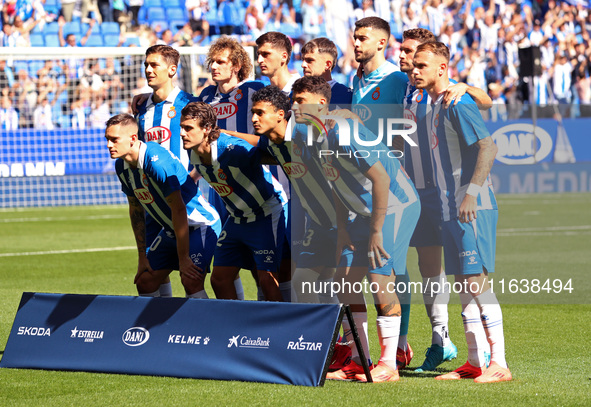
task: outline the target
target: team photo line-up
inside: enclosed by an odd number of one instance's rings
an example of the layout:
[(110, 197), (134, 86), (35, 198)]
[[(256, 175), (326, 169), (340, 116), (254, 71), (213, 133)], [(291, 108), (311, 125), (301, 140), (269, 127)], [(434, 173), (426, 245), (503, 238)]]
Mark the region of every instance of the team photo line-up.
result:
[[(153, 93), (136, 96), (132, 103), (135, 116), (123, 113), (109, 118), (105, 132), (108, 149), (129, 205), (129, 214), (138, 252), (138, 266), (134, 281), (140, 296), (172, 297), (169, 273), (178, 269), (187, 298), (208, 298), (203, 282), (211, 266), (211, 284), (216, 298), (245, 300), (239, 270), (250, 270), (257, 284), (259, 300), (313, 303), (343, 303), (350, 306), (365, 356), (369, 354), (367, 309), (364, 294), (372, 294), (377, 312), (376, 324), (381, 351), (377, 364), (368, 359), (373, 382), (398, 381), (400, 369), (407, 368), (414, 354), (407, 341), (410, 307), (409, 275), (406, 266), (408, 247), (416, 247), (422, 280), (421, 291), (432, 328), (432, 343), (416, 372), (430, 371), (459, 355), (448, 334), (449, 275), (454, 275), (460, 299), (468, 353), (465, 365), (434, 378), (438, 380), (473, 379), (477, 384), (512, 380), (505, 357), (502, 311), (487, 276), (494, 271), (498, 210), (489, 175), (497, 150), (478, 110), (490, 107), (491, 99), (483, 90), (448, 79), (449, 49), (428, 30), (419, 28), (404, 31), (398, 67), (384, 57), (390, 34), (390, 25), (379, 17), (366, 17), (355, 22), (354, 49), (359, 68), (351, 89), (333, 80), (331, 73), (338, 55), (334, 42), (326, 38), (314, 38), (301, 47), (303, 77), (287, 70), (292, 48), (290, 38), (279, 32), (267, 32), (256, 39), (256, 59), (261, 73), (269, 79), (270, 85), (248, 79), (254, 67), (246, 50), (234, 38), (223, 36), (211, 43), (205, 62), (214, 83), (195, 97), (173, 85), (180, 54), (167, 44), (148, 47), (144, 63), (146, 80)], [(327, 379), (367, 381), (347, 319), (343, 321), (343, 342), (337, 344)]]

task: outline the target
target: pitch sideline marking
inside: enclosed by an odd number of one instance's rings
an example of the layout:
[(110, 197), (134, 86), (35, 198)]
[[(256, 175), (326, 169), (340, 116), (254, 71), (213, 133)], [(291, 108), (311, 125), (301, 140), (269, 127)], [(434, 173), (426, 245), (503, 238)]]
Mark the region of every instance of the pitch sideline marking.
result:
[(121, 247), (99, 248), (80, 249), (62, 250), (43, 251), (35, 252), (4, 253), (0, 253), (0, 257), (6, 257), (29, 256), (55, 254), (87, 253), (94, 252), (114, 251), (131, 250), (138, 248), (134, 246), (123, 246)]

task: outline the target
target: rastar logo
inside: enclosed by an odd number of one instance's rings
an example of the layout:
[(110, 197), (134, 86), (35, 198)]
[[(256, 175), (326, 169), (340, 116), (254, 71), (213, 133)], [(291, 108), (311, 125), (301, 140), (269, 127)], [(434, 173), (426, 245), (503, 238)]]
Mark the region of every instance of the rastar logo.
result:
[(283, 167), (285, 171), (288, 176), (297, 179), (302, 177), (307, 174), (307, 169), (305, 165), (301, 163), (295, 162), (288, 162), (283, 164)]
[(542, 161), (551, 153), (553, 145), (552, 138), (547, 131), (540, 127), (535, 127), (531, 124), (525, 123), (520, 123), (502, 127), (493, 133), (491, 137), (498, 147), (498, 152), (496, 158), (497, 161), (507, 164), (531, 164)]
[(322, 351), (322, 342), (311, 342), (305, 341), (302, 334), (298, 339), (298, 341), (292, 341), (288, 342), (287, 347), (288, 350), (307, 351)]
[(145, 140), (148, 142), (156, 142), (160, 144), (170, 139), (171, 135), (171, 131), (169, 129), (162, 126), (153, 127), (146, 131), (145, 136)]
[(149, 332), (146, 328), (140, 327), (132, 327), (124, 332), (122, 336), (122, 340), (125, 345), (134, 347), (136, 346), (140, 346), (144, 344), (149, 340), (150, 336)]
[(150, 204), (155, 201), (152, 195), (147, 188), (139, 188), (134, 190), (134, 193), (136, 197), (142, 204), (146, 204), (146, 205)]
[(51, 333), (50, 328), (38, 327), (28, 327), (20, 326), (17, 331), (17, 335), (32, 336), (51, 336)]
[(224, 102), (213, 106), (217, 116), (217, 119), (226, 119), (232, 116), (236, 113), (238, 109), (236, 104), (229, 102)]
[(229, 195), (233, 192), (233, 188), (230, 186), (226, 184), (217, 183), (215, 182), (211, 182), (210, 185), (220, 196), (221, 197), (225, 197)]

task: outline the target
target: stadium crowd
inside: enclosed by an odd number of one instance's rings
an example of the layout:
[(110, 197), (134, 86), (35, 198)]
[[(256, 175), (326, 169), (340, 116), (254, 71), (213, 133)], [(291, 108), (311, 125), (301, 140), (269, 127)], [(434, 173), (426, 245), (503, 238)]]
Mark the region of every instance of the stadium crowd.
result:
[[(377, 16), (391, 23), (392, 33), (386, 59), (398, 63), (402, 31), (412, 27), (426, 28), (451, 49), (450, 78), (486, 90), (493, 101), (502, 107), (493, 109), (495, 119), (518, 118), (527, 113), (527, 104), (549, 105), (556, 103), (573, 106), (560, 111), (573, 117), (591, 114), (591, 14), (585, 1), (504, 1), (471, 0), (467, 2), (432, 0), (422, 2), (415, 0), (304, 0), (299, 4), (274, 0), (245, 2), (226, 0), (217, 3), (189, 0), (181, 5), (185, 11), (184, 20), (174, 25), (161, 20), (138, 19), (146, 5), (143, 0), (106, 2), (75, 1), (63, 1), (59, 4), (35, 0), (3, 0), (0, 39), (1, 47), (31, 47), (31, 33), (44, 33), (53, 23), (59, 26), (58, 32), (53, 34), (56, 46), (90, 46), (87, 40), (106, 22), (117, 21), (121, 24), (120, 38), (111, 45), (148, 47), (157, 43), (175, 46), (207, 45), (221, 34), (232, 35), (246, 45), (253, 45), (256, 38), (266, 31), (278, 30), (290, 36), (294, 46), (289, 68), (291, 72), (301, 72), (301, 46), (312, 37), (325, 36), (334, 40), (340, 55), (332, 75), (339, 81), (350, 85), (357, 69), (352, 46), (352, 27), (357, 18)], [(1, 115), (12, 118), (4, 124), (5, 128), (99, 126), (106, 114), (91, 118), (92, 111), (127, 112), (126, 99), (137, 85), (119, 79), (127, 73), (142, 76), (141, 67), (132, 67), (139, 59), (122, 59), (81, 60), (57, 61), (31, 67), (12, 59), (0, 62), (0, 93), (9, 99), (3, 101)], [(531, 83), (531, 78), (519, 78), (520, 60), (518, 50), (530, 46), (540, 46), (542, 74)], [(82, 21), (79, 37), (63, 30), (64, 24)], [(199, 89), (185, 89), (196, 94)], [(537, 98), (533, 101), (534, 84)]]

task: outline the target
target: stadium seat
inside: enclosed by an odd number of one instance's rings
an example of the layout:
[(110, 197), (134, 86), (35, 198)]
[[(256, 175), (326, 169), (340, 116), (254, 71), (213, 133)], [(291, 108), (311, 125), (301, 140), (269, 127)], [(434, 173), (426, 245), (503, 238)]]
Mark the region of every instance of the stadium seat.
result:
[(31, 33), (30, 36), (31, 46), (34, 47), (44, 47), (45, 45), (44, 35), (39, 33)]
[(53, 22), (46, 24), (43, 30), (43, 33), (47, 35), (48, 34), (57, 34), (59, 29), (59, 26), (57, 22)]
[(73, 34), (77, 35), (77, 36), (81, 34), (82, 30), (81, 23), (72, 21), (65, 24), (63, 30), (64, 35)]
[[(159, 34), (163, 31), (167, 29), (168, 29), (169, 26), (168, 21), (164, 20), (155, 20), (150, 22), (150, 27), (154, 30), (155, 30), (157, 34)], [(160, 27), (159, 30), (157, 30), (155, 29), (159, 26)]]
[(93, 34), (95, 33), (91, 34), (86, 43), (85, 46), (90, 47), (100, 47), (104, 46), (104, 43), (103, 38), (101, 34)]
[[(145, 0), (143, 7), (147, 8), (156, 7), (163, 7), (163, 5), (162, 0)], [(167, 6), (169, 5), (167, 1)]]
[(37, 73), (40, 69), (44, 67), (45, 64), (44, 61), (39, 60), (29, 61), (29, 76), (33, 77), (37, 77)]
[(60, 47), (59, 37), (58, 36), (56, 32), (55, 34), (51, 34), (47, 35), (47, 33), (44, 37), (45, 41), (45, 46), (48, 47)]
[(119, 35), (117, 34), (104, 34), (103, 37), (104, 46), (111, 47), (117, 47), (119, 43)]
[(184, 10), (180, 8), (168, 7), (166, 9), (166, 15), (169, 21), (172, 20), (187, 20), (187, 16)]
[(135, 36), (137, 37), (128, 37), (123, 45), (124, 47), (135, 46), (139, 47), (140, 46), (140, 42), (139, 37)]
[(147, 20), (151, 23), (155, 21), (156, 20), (166, 20), (166, 15), (163, 7), (152, 7), (148, 8), (147, 15)]
[(186, 24), (188, 20), (184, 19), (186, 20), (169, 20), (169, 27), (173, 32), (173, 34), (177, 32), (179, 30)]
[(13, 71), (15, 75), (15, 76), (22, 70), (23, 70), (28, 73), (29, 72), (28, 63), (25, 61), (15, 61), (13, 65)]
[(173, 7), (185, 9), (185, 1), (183, 0), (167, 0), (166, 3), (166, 7)]
[(101, 33), (104, 35), (109, 34), (114, 34), (119, 35), (120, 33), (120, 27), (118, 23), (116, 22), (103, 22), (100, 26)]

